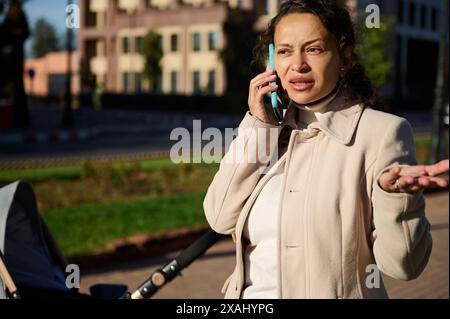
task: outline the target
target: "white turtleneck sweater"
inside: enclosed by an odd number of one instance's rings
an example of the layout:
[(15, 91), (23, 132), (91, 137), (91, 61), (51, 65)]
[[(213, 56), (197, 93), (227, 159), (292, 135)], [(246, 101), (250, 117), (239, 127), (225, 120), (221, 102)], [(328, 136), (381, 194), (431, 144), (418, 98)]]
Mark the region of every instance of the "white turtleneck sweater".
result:
[[(242, 294), (242, 298), (247, 299), (271, 299), (278, 298), (278, 234), (279, 230), (278, 225), (278, 216), (281, 193), (281, 188), (284, 175), (284, 156), (282, 156), (279, 161), (278, 165), (274, 165), (268, 173), (270, 177), (267, 181), (254, 203), (245, 222), (243, 233), (244, 243), (247, 243), (244, 249), (245, 279), (245, 286)], [(323, 101), (312, 106), (299, 105), (291, 102), (290, 107), (298, 107), (298, 120), (296, 124), (297, 128), (306, 131), (309, 124), (318, 121), (323, 113), (328, 110), (328, 106), (332, 100), (336, 97), (337, 93), (335, 93)]]

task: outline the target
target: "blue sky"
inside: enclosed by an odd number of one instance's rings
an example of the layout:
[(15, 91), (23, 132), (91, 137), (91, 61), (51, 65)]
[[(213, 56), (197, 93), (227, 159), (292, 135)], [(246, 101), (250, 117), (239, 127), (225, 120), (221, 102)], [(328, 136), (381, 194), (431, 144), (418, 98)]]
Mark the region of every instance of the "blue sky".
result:
[[(24, 9), (27, 15), (29, 25), (31, 29), (34, 25), (37, 19), (42, 17), (46, 19), (49, 23), (53, 25), (56, 30), (59, 37), (65, 32), (65, 22), (66, 16), (65, 9), (67, 4), (67, 0), (29, 0), (24, 4)], [(30, 52), (31, 40), (31, 36), (25, 44), (28, 56)], [(79, 2), (76, 0), (71, 1), (75, 4)]]

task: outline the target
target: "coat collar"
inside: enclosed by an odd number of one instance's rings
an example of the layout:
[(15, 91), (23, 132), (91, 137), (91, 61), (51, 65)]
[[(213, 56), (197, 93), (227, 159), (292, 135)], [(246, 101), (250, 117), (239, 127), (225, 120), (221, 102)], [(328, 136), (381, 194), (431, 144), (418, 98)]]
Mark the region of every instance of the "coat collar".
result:
[[(321, 131), (345, 145), (348, 145), (351, 141), (358, 124), (361, 116), (364, 109), (364, 105), (355, 101), (347, 100), (339, 93), (335, 98), (330, 101), (326, 112), (323, 112), (317, 122), (310, 123), (307, 127), (307, 129), (316, 129)], [(291, 105), (291, 107), (286, 112), (286, 119), (283, 125), (288, 125), (294, 129), (298, 129), (299, 113), (297, 108)]]

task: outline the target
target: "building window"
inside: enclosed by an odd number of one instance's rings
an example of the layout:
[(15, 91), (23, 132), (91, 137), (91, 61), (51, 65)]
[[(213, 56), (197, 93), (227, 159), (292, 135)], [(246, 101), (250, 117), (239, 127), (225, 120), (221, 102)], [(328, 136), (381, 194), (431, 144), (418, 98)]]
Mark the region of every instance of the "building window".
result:
[(431, 27), (432, 31), (436, 31), (438, 29), (438, 25), (437, 9), (433, 7), (431, 13)]
[(137, 93), (141, 93), (142, 91), (142, 73), (135, 73), (135, 92)]
[(176, 34), (172, 34), (171, 37), (171, 52), (176, 52), (178, 49), (178, 35)]
[(164, 48), (163, 35), (160, 35), (159, 38), (159, 46), (162, 52), (164, 52)]
[(129, 53), (130, 51), (130, 41), (129, 37), (123, 37), (122, 40), (122, 52), (125, 53)]
[(194, 71), (193, 74), (193, 79), (192, 77), (193, 85), (193, 93), (195, 94), (199, 94), (200, 92), (200, 72), (198, 71)]
[(163, 74), (161, 74), (157, 77), (156, 82), (156, 92), (160, 93), (162, 92)]
[(122, 76), (123, 90), (124, 93), (128, 93), (130, 89), (129, 73), (125, 72), (124, 72)]
[(99, 40), (96, 44), (96, 56), (106, 56), (105, 43), (105, 41)]
[(97, 50), (97, 42), (94, 40), (88, 40), (86, 41), (85, 42), (85, 47), (86, 57), (89, 59), (98, 55)]
[(414, 26), (415, 24), (415, 7), (416, 7), (414, 2), (410, 2), (409, 5), (409, 24), (410, 26)]
[(170, 76), (170, 90), (171, 94), (176, 94), (177, 92), (177, 79), (178, 75), (176, 71), (171, 71)]
[(208, 93), (210, 94), (214, 94), (215, 92), (215, 82), (216, 74), (215, 70), (210, 70), (208, 73)]
[(208, 38), (209, 50), (211, 51), (216, 50), (218, 46), (218, 33), (216, 32), (211, 32), (208, 34)]
[(127, 12), (124, 7), (121, 6), (117, 4), (116, 9), (117, 7), (117, 13), (120, 14), (126, 14)]
[(398, 3), (398, 9), (397, 7), (398, 15), (398, 20), (399, 24), (403, 24), (404, 15), (403, 14), (404, 2), (403, 0), (399, 0)]
[(137, 38), (136, 36), (136, 51), (137, 53), (141, 53), (142, 55), (143, 51), (143, 38), (142, 36), (138, 36)]
[(85, 27), (95, 27), (97, 24), (97, 16), (96, 12), (91, 11), (88, 9), (86, 13), (85, 23)]
[(106, 11), (104, 12), (97, 12), (96, 17), (96, 26), (97, 28), (101, 28), (105, 26), (106, 22)]
[(271, 0), (266, 0), (265, 3), (264, 10), (264, 14), (269, 14), (271, 11)]
[(193, 51), (200, 51), (201, 47), (201, 36), (199, 32), (195, 32), (193, 35)]
[(422, 29), (426, 29), (427, 26), (426, 25), (427, 6), (423, 4), (422, 3), (420, 11), (421, 13), (421, 22), (420, 24)]

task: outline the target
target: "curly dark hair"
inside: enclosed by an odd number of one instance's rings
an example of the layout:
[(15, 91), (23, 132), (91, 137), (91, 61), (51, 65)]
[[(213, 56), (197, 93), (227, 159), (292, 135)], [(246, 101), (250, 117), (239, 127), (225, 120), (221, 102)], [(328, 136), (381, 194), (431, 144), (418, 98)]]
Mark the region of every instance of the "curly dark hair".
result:
[[(274, 35), (276, 27), (283, 17), (293, 13), (310, 13), (316, 15), (321, 21), (327, 30), (336, 38), (339, 45), (339, 51), (347, 71), (342, 80), (342, 90), (346, 98), (360, 102), (367, 106), (377, 110), (386, 111), (386, 107), (381, 101), (376, 91), (367, 75), (363, 66), (358, 61), (357, 53), (353, 53), (350, 59), (346, 58), (343, 51), (349, 46), (354, 48), (356, 43), (354, 27), (348, 9), (343, 1), (335, 0), (287, 0), (282, 3), (278, 14), (269, 22), (268, 26), (258, 39), (253, 51), (252, 69), (265, 69), (268, 57), (267, 49), (269, 44), (274, 41)], [(283, 104), (289, 99), (285, 92), (278, 92)]]

